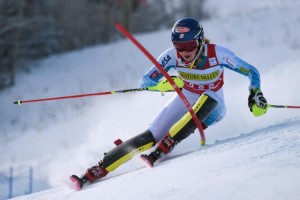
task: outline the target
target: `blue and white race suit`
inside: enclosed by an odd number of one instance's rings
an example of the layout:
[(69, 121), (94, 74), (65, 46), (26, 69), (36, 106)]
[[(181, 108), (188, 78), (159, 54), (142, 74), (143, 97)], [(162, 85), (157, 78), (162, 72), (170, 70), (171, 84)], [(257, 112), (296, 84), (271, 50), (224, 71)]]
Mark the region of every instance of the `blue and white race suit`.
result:
[[(201, 94), (205, 93), (217, 101), (218, 103), (216, 107), (203, 123), (207, 126), (210, 126), (218, 122), (225, 116), (226, 110), (222, 86), (224, 82), (223, 78), (224, 68), (225, 67), (248, 77), (250, 81), (249, 89), (260, 89), (260, 75), (256, 68), (236, 56), (233, 52), (226, 48), (212, 44), (204, 44), (204, 53), (192, 66), (186, 66), (180, 55), (173, 46), (164, 52), (158, 57), (158, 61), (165, 70), (168, 71), (173, 68), (178, 72), (178, 76), (184, 81), (184, 85), (182, 91), (189, 102), (192, 106), (197, 101)], [(149, 128), (157, 142), (161, 140), (168, 132), (172, 125), (176, 123), (188, 110), (177, 93), (154, 118), (151, 122)], [(146, 87), (155, 86), (163, 76), (156, 66), (152, 66), (140, 80), (140, 87)]]

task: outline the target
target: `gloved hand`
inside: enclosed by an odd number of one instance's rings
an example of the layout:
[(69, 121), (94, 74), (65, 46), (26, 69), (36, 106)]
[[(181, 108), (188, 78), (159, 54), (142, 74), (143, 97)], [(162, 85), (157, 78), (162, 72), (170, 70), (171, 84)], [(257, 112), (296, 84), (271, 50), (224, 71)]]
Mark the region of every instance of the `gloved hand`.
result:
[(256, 117), (264, 115), (267, 111), (268, 110), (268, 106), (267, 101), (263, 95), (263, 94), (260, 89), (251, 89), (250, 92), (248, 99), (248, 105), (250, 109), (250, 110), (253, 114)]
[[(155, 86), (149, 87), (149, 90), (158, 91), (163, 92), (172, 91), (174, 90), (172, 86), (167, 79), (162, 79), (164, 80), (159, 81), (157, 85)], [(178, 87), (178, 88), (182, 88), (184, 84), (184, 82), (179, 78), (175, 76), (171, 76), (171, 77), (175, 83)]]

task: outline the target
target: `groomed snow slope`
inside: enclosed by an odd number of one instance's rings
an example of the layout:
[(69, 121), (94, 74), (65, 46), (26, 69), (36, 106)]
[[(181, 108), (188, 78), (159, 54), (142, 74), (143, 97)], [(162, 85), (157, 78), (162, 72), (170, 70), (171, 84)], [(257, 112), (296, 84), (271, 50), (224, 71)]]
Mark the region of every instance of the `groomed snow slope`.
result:
[(168, 199), (172, 200), (177, 199), (209, 199), (251, 200), (255, 199), (262, 200), (268, 199), (277, 200), (297, 200), (300, 195), (300, 175), (299, 171), (300, 165), (300, 119), (297, 118), (249, 133), (217, 142), (184, 155), (158, 163), (157, 166), (151, 169), (144, 167), (135, 171), (104, 180), (89, 186), (79, 192), (75, 191), (66, 185), (31, 195), (18, 198), (15, 200), (30, 199), (70, 199), (74, 200), (89, 199), (128, 199), (132, 200), (145, 199)]
[[(29, 104), (19, 107), (11, 103), (19, 99), (30, 99), (88, 93), (137, 87), (139, 79), (152, 63), (128, 41), (122, 40), (111, 44), (49, 57), (36, 63), (37, 67), (29, 73), (21, 73), (17, 75), (17, 85), (0, 93), (0, 145), (0, 199), (5, 199), (8, 192), (6, 178), (10, 166), (14, 167), (17, 180), (25, 176), (30, 166), (34, 169), (34, 192), (54, 188), (48, 191), (20, 198), (37, 199), (52, 199), (56, 192), (59, 200), (70, 191), (66, 186), (69, 175), (73, 173), (79, 174), (102, 158), (103, 153), (111, 149), (116, 138), (127, 139), (145, 130), (149, 122), (161, 107), (174, 95), (169, 93), (162, 97), (159, 93), (140, 92), (129, 94)], [(194, 190), (203, 195), (225, 195), (223, 199), (238, 199), (238, 194), (251, 195), (274, 195), (273, 199), (287, 195), (296, 195), (297, 178), (297, 173), (290, 173), (299, 167), (299, 153), (295, 145), (290, 146), (288, 142), (299, 142), (299, 109), (271, 109), (264, 117), (254, 118), (247, 108), (248, 82), (247, 78), (226, 69), (224, 90), (227, 109), (226, 119), (206, 131), (208, 147), (179, 159), (173, 159), (138, 175), (141, 171), (104, 181), (71, 197), (85, 199), (92, 198), (88, 193), (96, 198), (105, 192), (124, 198), (124, 194), (115, 191), (111, 186), (119, 184), (119, 189), (127, 192), (134, 198), (138, 198), (138, 194), (146, 194), (151, 188), (151, 195), (162, 195), (159, 189), (156, 194), (154, 189), (164, 178), (170, 178), (169, 172), (181, 178), (168, 184), (160, 187), (167, 188), (163, 197), (172, 196), (172, 187), (182, 188), (185, 194), (195, 194)], [(264, 0), (239, 3), (232, 0), (225, 1), (209, 0), (206, 7), (214, 14), (211, 20), (202, 21), (206, 34), (213, 42), (227, 47), (258, 68), (261, 73), (263, 92), (270, 104), (300, 105), (300, 96), (298, 90), (300, 83), (300, 38), (300, 1), (292, 0)], [(156, 57), (170, 45), (170, 29), (143, 35), (137, 35), (137, 39)], [(199, 136), (197, 132), (176, 148), (172, 155), (176, 155), (199, 148)], [(143, 165), (138, 159), (134, 159), (119, 169), (112, 175), (134, 170)], [(14, 182), (14, 196), (23, 195), (27, 188), (27, 180)], [(259, 170), (254, 163), (271, 163), (268, 171), (265, 165)], [(255, 170), (243, 177), (241, 173), (249, 168)], [(268, 141), (260, 149), (261, 137)], [(217, 149), (221, 149), (223, 157), (215, 155)], [(253, 143), (248, 144), (246, 140), (251, 141), (257, 139), (257, 146)], [(264, 155), (262, 159), (251, 156), (256, 155)], [(183, 175), (196, 172), (192, 177)], [(244, 137), (242, 133), (252, 133)], [(106, 192), (102, 187), (110, 187)], [(193, 176), (197, 182), (190, 181)], [(278, 175), (271, 174), (273, 169)], [(292, 137), (280, 137), (285, 134)], [(237, 171), (238, 176), (234, 175), (233, 171)], [(188, 170), (182, 166), (190, 166)], [(269, 151), (276, 153), (264, 154)], [(231, 168), (232, 172), (224, 171)], [(219, 139), (220, 144), (214, 144)], [(241, 153), (241, 157), (234, 160)], [(150, 200), (156, 196), (149, 196)], [(275, 164), (280, 163), (281, 168)], [(260, 180), (264, 177), (266, 181)], [(137, 181), (142, 180), (143, 184)]]

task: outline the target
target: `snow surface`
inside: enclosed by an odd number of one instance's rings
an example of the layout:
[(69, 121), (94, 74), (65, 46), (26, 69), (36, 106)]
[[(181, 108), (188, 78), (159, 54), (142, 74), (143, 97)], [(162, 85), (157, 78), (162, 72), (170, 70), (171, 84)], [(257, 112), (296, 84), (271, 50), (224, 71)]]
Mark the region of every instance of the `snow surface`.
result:
[[(14, 196), (23, 195), (27, 190), (26, 178), (30, 165), (34, 170), (34, 194), (22, 196), (15, 199), (141, 199), (228, 199), (299, 199), (300, 157), (300, 109), (272, 109), (264, 116), (256, 118), (248, 111), (247, 102), (249, 80), (226, 69), (225, 74), (225, 97), (227, 108), (227, 116), (222, 122), (206, 130), (207, 147), (199, 147), (200, 136), (197, 132), (179, 144), (169, 157), (192, 151), (191, 153), (160, 163), (154, 169), (140, 168), (144, 165), (136, 158), (122, 166), (113, 173), (109, 174), (108, 178), (126, 172), (130, 172), (92, 185), (79, 192), (74, 192), (68, 185), (69, 174), (80, 174), (101, 159), (104, 153), (114, 146), (113, 141), (117, 138), (127, 139), (145, 130), (149, 122), (156, 113), (174, 94), (167, 93), (163, 96), (154, 92), (141, 92), (28, 104), (18, 106), (11, 104), (17, 100), (34, 99), (133, 88), (137, 87), (139, 79), (151, 65), (150, 61), (127, 40), (121, 40), (111, 44), (93, 47), (47, 58), (35, 63), (36, 67), (29, 72), (19, 73), (17, 77), (17, 85), (0, 93), (0, 102), (2, 106), (0, 112), (0, 161), (0, 199), (5, 199), (8, 195), (7, 177), (10, 165), (14, 167), (16, 179), (14, 183)], [(215, 14), (210, 20), (202, 21), (207, 37), (217, 44), (228, 47), (260, 70), (264, 95), (271, 104), (300, 105), (299, 85), (300, 67), (300, 1), (296, 0), (225, 1), (209, 0), (206, 4), (207, 10)], [(155, 57), (170, 46), (170, 30), (135, 36)]]
[(24, 196), (16, 199), (127, 199), (219, 199), (273, 199), (284, 200), (282, 199), (294, 200), (298, 199), (300, 195), (299, 186), (300, 175), (299, 170), (300, 164), (299, 160), (300, 150), (299, 129), (300, 131), (300, 119), (295, 119), (274, 125), (270, 127), (236, 137), (227, 139), (207, 146), (200, 150), (159, 163), (157, 167), (150, 169), (145, 167), (132, 172), (111, 178), (94, 184), (78, 192), (71, 188), (63, 186), (34, 194), (29, 197)]

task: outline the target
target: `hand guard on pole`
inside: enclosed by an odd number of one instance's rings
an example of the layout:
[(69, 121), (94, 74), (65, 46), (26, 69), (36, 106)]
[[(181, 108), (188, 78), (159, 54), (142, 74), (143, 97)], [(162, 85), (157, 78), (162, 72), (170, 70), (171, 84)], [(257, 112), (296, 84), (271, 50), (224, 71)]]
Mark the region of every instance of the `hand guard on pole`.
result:
[[(174, 88), (173, 87), (167, 79), (166, 78), (158, 82), (158, 84), (154, 86), (150, 87), (148, 87), (150, 91), (154, 91), (165, 92), (174, 91)], [(182, 80), (179, 78), (175, 76), (171, 76), (171, 77), (175, 83), (178, 87), (179, 88), (181, 89), (182, 88), (184, 84)]]
[(251, 89), (250, 92), (248, 99), (248, 105), (250, 110), (253, 114), (256, 117), (264, 115), (267, 111), (268, 109), (268, 105), (267, 101), (263, 95), (263, 94), (260, 89), (255, 89), (257, 90)]

